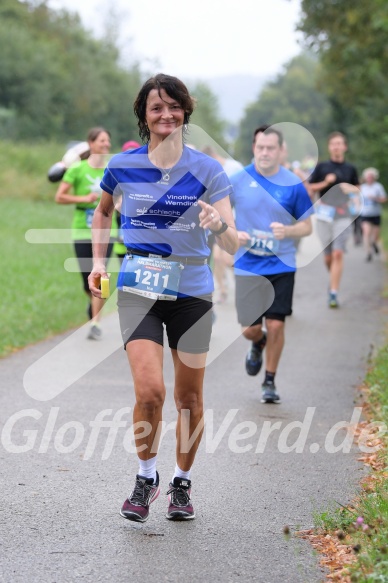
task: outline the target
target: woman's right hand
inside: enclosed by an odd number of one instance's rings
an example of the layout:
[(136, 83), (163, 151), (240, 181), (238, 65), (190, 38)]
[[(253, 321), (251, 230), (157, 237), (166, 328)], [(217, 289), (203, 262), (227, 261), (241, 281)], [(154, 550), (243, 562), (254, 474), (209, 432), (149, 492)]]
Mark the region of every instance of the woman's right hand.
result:
[(84, 201), (82, 201), (86, 203), (90, 203), (94, 202), (99, 199), (100, 195), (98, 194), (100, 193), (92, 192), (89, 194), (84, 196)]
[(93, 268), (91, 272), (88, 277), (89, 291), (96, 297), (101, 298), (101, 291), (100, 287), (101, 283), (101, 277), (107, 277), (106, 269), (104, 264), (96, 264)]

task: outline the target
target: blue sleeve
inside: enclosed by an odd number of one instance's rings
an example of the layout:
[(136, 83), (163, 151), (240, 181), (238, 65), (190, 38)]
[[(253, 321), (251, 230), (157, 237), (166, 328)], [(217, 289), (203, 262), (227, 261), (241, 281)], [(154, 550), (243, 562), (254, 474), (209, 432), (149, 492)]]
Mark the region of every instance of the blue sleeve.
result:
[(209, 204), (213, 204), (218, 201), (232, 194), (232, 187), (229, 179), (225, 172), (222, 169), (219, 173), (214, 176), (209, 185), (208, 188)]
[(232, 187), (232, 192), (230, 196), (230, 199), (232, 207), (234, 207), (236, 203), (236, 191), (238, 184), (242, 182), (243, 177), (247, 171), (243, 168), (244, 169), (234, 174), (230, 179), (230, 180)]
[(304, 185), (301, 183), (295, 186), (296, 193), (296, 198), (294, 212), (294, 218), (297, 220), (304, 220), (311, 216), (315, 212), (313, 205), (306, 189)]
[(118, 188), (118, 182), (108, 165), (105, 170), (101, 181), (100, 184), (101, 189), (112, 195), (115, 193), (115, 194), (119, 194), (117, 190)]

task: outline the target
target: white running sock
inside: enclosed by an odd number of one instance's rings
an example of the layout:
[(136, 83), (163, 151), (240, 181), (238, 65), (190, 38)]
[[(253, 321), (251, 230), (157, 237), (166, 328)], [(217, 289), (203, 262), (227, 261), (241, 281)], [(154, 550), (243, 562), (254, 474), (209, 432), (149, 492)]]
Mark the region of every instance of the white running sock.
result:
[(156, 470), (157, 456), (153, 456), (155, 457), (148, 459), (150, 460), (142, 460), (138, 457), (139, 464), (139, 468), (138, 475), (139, 475), (146, 478), (152, 478), (155, 483), (156, 479)]
[(190, 479), (190, 474), (191, 470), (185, 471), (181, 470), (177, 464), (176, 463), (174, 474), (172, 479), (172, 483), (175, 477), (176, 477), (188, 480)]

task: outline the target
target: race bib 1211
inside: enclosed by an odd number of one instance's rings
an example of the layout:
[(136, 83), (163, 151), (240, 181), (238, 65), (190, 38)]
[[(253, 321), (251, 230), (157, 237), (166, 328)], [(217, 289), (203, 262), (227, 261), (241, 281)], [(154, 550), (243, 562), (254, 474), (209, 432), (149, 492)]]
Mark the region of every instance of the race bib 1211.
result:
[(168, 300), (173, 301), (177, 299), (180, 278), (183, 266), (180, 262), (164, 260), (160, 258), (136, 256), (127, 255), (124, 259), (123, 264), (118, 277), (117, 284), (118, 289), (122, 291), (140, 295), (147, 298), (157, 300)]

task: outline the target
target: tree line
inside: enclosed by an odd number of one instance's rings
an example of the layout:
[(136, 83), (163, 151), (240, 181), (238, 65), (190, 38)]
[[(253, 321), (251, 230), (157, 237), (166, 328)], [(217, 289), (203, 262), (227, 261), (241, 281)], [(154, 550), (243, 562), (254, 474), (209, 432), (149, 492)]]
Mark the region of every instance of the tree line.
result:
[(318, 144), (320, 158), (327, 158), (326, 139), (330, 132), (338, 130), (347, 135), (349, 146), (349, 160), (355, 163), (360, 171), (366, 167), (373, 166), (379, 168), (381, 181), (388, 187), (388, 168), (386, 152), (388, 145), (388, 117), (386, 104), (388, 93), (388, 14), (386, 0), (340, 0), (301, 0), (302, 15), (298, 27), (304, 36), (304, 51), (284, 66), (284, 70), (264, 87), (256, 101), (248, 106), (241, 122), (235, 152), (246, 163), (251, 157), (251, 136), (253, 128), (264, 123), (294, 122), (302, 125), (312, 133)]
[[(349, 139), (349, 158), (361, 169), (372, 165), (380, 169), (382, 181), (388, 186), (388, 169), (385, 152), (388, 145), (388, 116), (386, 112), (386, 97), (388, 93), (388, 14), (385, 0), (341, 0), (301, 0), (302, 14), (298, 29), (304, 34), (304, 48), (300, 55), (290, 60), (276, 77), (267, 83), (254, 102), (248, 105), (238, 128), (236, 144), (227, 144), (225, 138), (226, 121), (221, 119), (216, 97), (205, 83), (199, 82), (188, 88), (197, 100), (197, 106), (191, 121), (203, 128), (217, 143), (233, 152), (235, 157), (246, 164), (251, 160), (251, 130), (264, 123), (289, 122), (303, 126), (313, 135), (318, 145), (320, 158), (327, 157), (326, 140), (330, 131), (341, 130)], [(134, 99), (145, 78), (139, 63), (129, 56), (123, 66), (113, 29), (107, 29), (105, 38), (97, 39), (84, 29), (78, 15), (65, 10), (55, 11), (49, 8), (46, 0), (1, 0), (0, 8), (0, 139), (27, 140), (63, 140), (84, 139), (88, 128), (95, 125), (103, 125), (111, 132), (115, 146), (138, 136), (137, 124), (132, 109)]]
[[(38, 1), (1, 0), (0, 8), (0, 139), (27, 140), (64, 140), (85, 139), (88, 128), (98, 125), (106, 127), (111, 133), (115, 145), (121, 144), (129, 139), (138, 139), (137, 121), (133, 113), (133, 102), (138, 91), (145, 79), (138, 62), (129, 58), (124, 67), (112, 31), (108, 29), (105, 38), (95, 39), (91, 32), (85, 30), (78, 15), (65, 10), (55, 11), (48, 6), (46, 0)], [(199, 102), (192, 122), (200, 125), (219, 142), (224, 146), (224, 123), (217, 115), (216, 99), (205, 83), (198, 83), (189, 89)]]
[(373, 165), (381, 170), (383, 180), (388, 188), (388, 166), (386, 160), (386, 151), (388, 144), (388, 118), (386, 105), (388, 93), (388, 14), (386, 0), (344, 0), (337, 2), (330, 0), (302, 0), (303, 15), (299, 29), (304, 33), (307, 45), (318, 53), (322, 64), (321, 87), (330, 102), (333, 120), (332, 125), (347, 135), (354, 154), (354, 160), (360, 169)]

